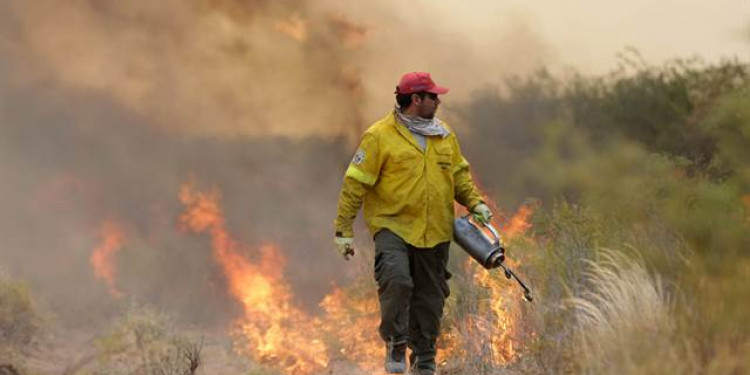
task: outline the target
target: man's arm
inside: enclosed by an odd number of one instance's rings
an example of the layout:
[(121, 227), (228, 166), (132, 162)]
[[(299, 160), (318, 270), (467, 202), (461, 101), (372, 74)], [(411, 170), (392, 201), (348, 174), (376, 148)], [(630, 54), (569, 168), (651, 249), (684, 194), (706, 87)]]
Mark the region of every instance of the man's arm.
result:
[(469, 164), (462, 154), (456, 136), (453, 137), (454, 157), (454, 166), (453, 170), (455, 191), (455, 199), (461, 204), (471, 211), (474, 207), (483, 202), (482, 194), (479, 191), (473, 181), (469, 168)]
[(338, 237), (353, 238), (353, 222), (363, 202), (363, 198), (367, 191), (367, 186), (353, 178), (345, 175), (338, 201), (337, 216), (334, 223), (335, 229), (335, 235)]
[(353, 238), (353, 222), (363, 202), (364, 197), (370, 187), (376, 183), (379, 177), (382, 161), (378, 138), (374, 135), (369, 133), (365, 133), (362, 138), (360, 145), (346, 172), (339, 197), (337, 215), (334, 224), (337, 237)]

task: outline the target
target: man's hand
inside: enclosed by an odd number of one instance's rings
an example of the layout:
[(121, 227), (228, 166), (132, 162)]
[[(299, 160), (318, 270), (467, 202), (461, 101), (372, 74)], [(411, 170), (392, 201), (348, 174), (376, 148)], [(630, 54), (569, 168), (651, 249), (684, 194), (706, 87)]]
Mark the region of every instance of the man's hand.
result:
[(354, 242), (353, 238), (341, 237), (336, 236), (334, 241), (338, 251), (344, 258), (345, 260), (349, 260), (349, 258), (355, 254), (354, 247)]
[(491, 220), (493, 216), (492, 213), (487, 205), (483, 203), (479, 203), (472, 209), (472, 213), (475, 220), (484, 224), (488, 224)]

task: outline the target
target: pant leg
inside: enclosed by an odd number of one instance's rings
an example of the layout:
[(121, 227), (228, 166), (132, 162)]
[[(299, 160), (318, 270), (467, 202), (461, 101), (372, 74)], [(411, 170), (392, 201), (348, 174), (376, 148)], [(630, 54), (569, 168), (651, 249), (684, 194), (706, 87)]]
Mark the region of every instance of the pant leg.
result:
[(413, 283), (409, 266), (409, 245), (398, 236), (389, 230), (385, 229), (378, 232), (375, 236), (375, 257), (374, 272), (378, 287), (378, 295), (380, 304), (381, 316), (380, 334), (384, 341), (397, 344), (407, 342), (409, 319), (409, 303), (412, 295)]
[(410, 359), (413, 367), (435, 370), (436, 342), (440, 329), (440, 321), (442, 317), (445, 300), (449, 294), (447, 282), (448, 274), (446, 267), (448, 259), (449, 243), (444, 243), (430, 249), (421, 249), (413, 248), (411, 255), (412, 265), (412, 275), (414, 287), (410, 304), (409, 325), (409, 345), (412, 351)]

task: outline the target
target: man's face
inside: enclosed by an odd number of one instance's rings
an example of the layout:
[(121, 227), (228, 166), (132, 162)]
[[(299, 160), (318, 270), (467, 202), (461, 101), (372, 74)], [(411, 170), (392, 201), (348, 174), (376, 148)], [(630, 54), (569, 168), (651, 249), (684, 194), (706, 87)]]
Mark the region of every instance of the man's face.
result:
[(431, 93), (426, 93), (423, 99), (418, 95), (414, 95), (413, 101), (416, 106), (417, 114), (419, 116), (426, 119), (430, 119), (434, 118), (435, 114), (440, 103), (441, 102), (437, 94)]

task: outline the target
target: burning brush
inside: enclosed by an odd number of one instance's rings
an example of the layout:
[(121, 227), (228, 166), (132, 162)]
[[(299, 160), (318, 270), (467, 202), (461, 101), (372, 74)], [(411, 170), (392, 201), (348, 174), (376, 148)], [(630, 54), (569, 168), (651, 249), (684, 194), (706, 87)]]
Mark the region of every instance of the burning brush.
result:
[(472, 222), (468, 215), (456, 219), (454, 223), (454, 239), (470, 256), (488, 270), (499, 267), (503, 269), (507, 279), (515, 279), (524, 291), (524, 300), (531, 302), (533, 299), (530, 289), (519, 279), (513, 271), (503, 264), (505, 257), (505, 250), (501, 242), (500, 236), (495, 228), (490, 223), (482, 224), (492, 233), (494, 241), (491, 241), (477, 225)]

